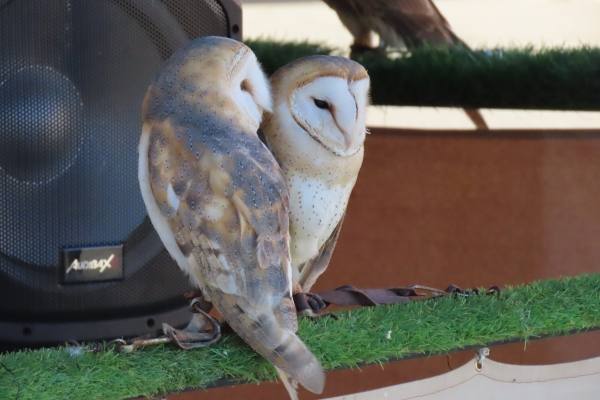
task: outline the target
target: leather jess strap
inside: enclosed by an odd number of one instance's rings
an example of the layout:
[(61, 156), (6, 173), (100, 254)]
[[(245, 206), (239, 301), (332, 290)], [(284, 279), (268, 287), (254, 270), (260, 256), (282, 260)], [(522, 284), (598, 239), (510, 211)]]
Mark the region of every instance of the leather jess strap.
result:
[[(351, 306), (371, 306), (397, 304), (403, 304), (411, 301), (428, 299), (451, 295), (462, 296), (469, 296), (481, 294), (498, 294), (501, 289), (497, 286), (492, 286), (481, 293), (478, 288), (463, 289), (455, 285), (450, 285), (444, 290), (416, 284), (407, 287), (387, 288), (357, 288), (351, 285), (345, 285), (335, 289), (318, 293), (304, 292), (293, 295), (294, 302), (299, 313), (307, 313), (317, 314), (331, 305), (344, 307)], [(195, 299), (195, 307), (207, 313), (212, 309), (212, 304), (204, 299), (200, 291), (192, 291), (183, 295), (189, 300)]]
[[(318, 314), (330, 305), (341, 306), (371, 306), (397, 304), (406, 303), (410, 301), (427, 299), (450, 295), (464, 296), (468, 296), (481, 294), (479, 289), (463, 289), (455, 285), (450, 285), (446, 290), (442, 290), (421, 285), (414, 285), (406, 287), (392, 288), (378, 288), (362, 289), (349, 285), (345, 285), (332, 290), (319, 293), (298, 293), (293, 296), (298, 313), (310, 312)], [(486, 294), (496, 294), (500, 292), (499, 286), (492, 286), (483, 293)]]
[[(330, 305), (341, 306), (371, 306), (406, 303), (412, 301), (433, 298), (450, 295), (463, 296), (468, 296), (480, 294), (479, 289), (462, 289), (454, 285), (449, 286), (446, 290), (442, 290), (420, 285), (414, 285), (407, 287), (380, 289), (361, 289), (346, 285), (329, 291), (318, 293), (298, 293), (293, 296), (298, 313), (313, 315), (317, 315)], [(140, 348), (156, 344), (172, 342), (185, 350), (200, 347), (206, 347), (218, 341), (225, 326), (208, 313), (212, 308), (212, 304), (203, 298), (201, 292), (193, 291), (183, 295), (190, 301), (193, 316), (186, 328), (182, 329), (177, 329), (163, 322), (163, 336), (146, 338), (146, 337), (135, 338), (129, 342), (119, 339), (112, 341), (120, 352), (130, 352)], [(496, 286), (492, 286), (483, 293), (486, 294), (497, 294), (501, 290)]]

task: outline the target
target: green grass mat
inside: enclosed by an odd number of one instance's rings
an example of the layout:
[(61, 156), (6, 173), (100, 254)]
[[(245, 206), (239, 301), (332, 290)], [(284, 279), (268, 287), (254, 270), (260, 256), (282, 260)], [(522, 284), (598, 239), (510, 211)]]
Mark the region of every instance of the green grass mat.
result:
[[(482, 295), (465, 298), (457, 297), (415, 302), (404, 305), (364, 308), (338, 314), (338, 319), (301, 320), (300, 334), (322, 362), (326, 369), (354, 367), (366, 363), (381, 363), (410, 356), (443, 353), (471, 346), (482, 346), (503, 341), (526, 340), (549, 335), (558, 335), (600, 327), (600, 273), (556, 280), (542, 281), (523, 286), (507, 288), (498, 296)], [(225, 380), (255, 382), (274, 379), (274, 370), (232, 335), (228, 335), (213, 347), (183, 352), (168, 345), (127, 354), (110, 352), (70, 354), (64, 347), (0, 354), (0, 399), (116, 399), (137, 396), (151, 396), (184, 389), (210, 386), (221, 383)]]
[[(500, 108), (574, 109), (600, 110), (600, 48), (583, 47), (574, 49), (548, 48), (539, 50), (529, 49), (501, 49), (469, 52), (460, 48), (439, 48), (423, 47), (409, 54), (394, 58), (370, 55), (357, 58), (368, 69), (372, 82), (372, 99), (374, 104), (385, 105), (460, 106)], [(271, 73), (279, 67), (299, 57), (312, 54), (339, 54), (341, 51), (316, 44), (292, 42), (279, 42), (264, 40), (247, 41), (263, 65), (267, 73)]]

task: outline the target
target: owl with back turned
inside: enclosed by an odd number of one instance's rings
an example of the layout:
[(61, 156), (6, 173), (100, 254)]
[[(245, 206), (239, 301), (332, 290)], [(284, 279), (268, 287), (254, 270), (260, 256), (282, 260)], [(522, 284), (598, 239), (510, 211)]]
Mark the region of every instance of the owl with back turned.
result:
[(327, 267), (339, 235), (349, 199), (363, 161), (366, 121), (370, 82), (367, 72), (359, 63), (342, 57), (326, 56), (312, 56), (299, 59), (279, 69), (271, 78), (273, 98), (273, 112), (266, 116), (260, 128), (265, 140), (281, 167), (290, 192), (290, 224), (292, 271), (295, 292), (308, 291)]
[(172, 56), (147, 91), (142, 111), (143, 129), (139, 146), (139, 179), (141, 192), (150, 218), (164, 245), (181, 269), (189, 275), (192, 281), (213, 304), (236, 333), (257, 352), (273, 364), (292, 398), (296, 398), (295, 382), (316, 393), (322, 393), (325, 377), (320, 363), (297, 335), (297, 318), (291, 294), (292, 284), (289, 244), (289, 198), (287, 186), (278, 164), (257, 135), (263, 112), (271, 109), (271, 97), (268, 82), (251, 50), (240, 42), (220, 37), (204, 37), (195, 40)]

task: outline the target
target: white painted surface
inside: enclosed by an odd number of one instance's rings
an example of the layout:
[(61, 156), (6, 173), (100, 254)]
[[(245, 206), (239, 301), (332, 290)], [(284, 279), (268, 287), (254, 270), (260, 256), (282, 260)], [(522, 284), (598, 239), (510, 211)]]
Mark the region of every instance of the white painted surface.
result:
[(476, 369), (476, 361), (474, 360), (448, 373), (431, 378), (370, 391), (332, 398), (328, 400), (376, 400), (384, 399), (407, 400), (411, 399), (428, 400), (507, 400), (562, 400), (566, 399), (589, 400), (600, 400), (600, 357), (571, 363), (549, 365), (527, 366), (504, 364), (487, 359), (483, 361), (481, 370)]

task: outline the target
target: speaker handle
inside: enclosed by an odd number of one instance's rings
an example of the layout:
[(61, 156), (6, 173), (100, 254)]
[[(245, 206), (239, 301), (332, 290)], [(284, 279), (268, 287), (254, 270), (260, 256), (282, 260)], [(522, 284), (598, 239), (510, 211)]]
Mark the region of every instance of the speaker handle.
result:
[[(228, 26), (228, 32), (230, 37), (237, 40), (242, 41), (243, 34), (242, 27), (242, 9), (241, 0), (219, 0), (226, 13), (227, 20)], [(234, 21), (240, 21), (237, 23)]]

